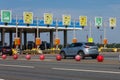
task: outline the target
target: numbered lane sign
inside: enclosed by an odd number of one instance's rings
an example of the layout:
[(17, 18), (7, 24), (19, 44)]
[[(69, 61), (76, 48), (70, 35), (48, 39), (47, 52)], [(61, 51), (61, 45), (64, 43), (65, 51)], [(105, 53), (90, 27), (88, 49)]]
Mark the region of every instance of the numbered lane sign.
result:
[(12, 12), (9, 10), (1, 10), (1, 22), (7, 23), (11, 23), (12, 17)]
[(95, 26), (100, 27), (102, 26), (102, 17), (95, 17)]
[(49, 25), (53, 23), (53, 15), (49, 13), (44, 13), (44, 24), (45, 24)]
[(87, 16), (80, 16), (79, 18), (80, 22), (79, 20), (80, 23), (80, 26), (87, 26)]
[(93, 38), (91, 37), (89, 37), (88, 40), (88, 42), (93, 42)]
[(63, 25), (68, 26), (71, 24), (71, 16), (69, 15), (64, 15), (62, 16), (63, 18)]
[(110, 27), (115, 27), (116, 25), (116, 18), (109, 18), (109, 23)]
[(31, 12), (24, 12), (23, 15), (24, 19), (24, 23), (28, 24), (32, 24), (33, 22), (33, 13)]

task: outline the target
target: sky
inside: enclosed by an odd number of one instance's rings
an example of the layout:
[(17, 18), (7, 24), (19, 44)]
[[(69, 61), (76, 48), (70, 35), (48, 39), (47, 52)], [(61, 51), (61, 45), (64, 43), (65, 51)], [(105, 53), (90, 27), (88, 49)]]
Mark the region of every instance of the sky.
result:
[[(101, 42), (100, 37), (101, 35), (103, 38), (104, 32), (104, 26), (103, 26), (99, 29), (97, 29), (94, 25), (94, 18), (97, 16), (103, 17), (103, 21), (106, 22), (106, 38), (107, 38), (109, 43), (120, 43), (120, 37), (119, 39), (120, 29), (120, 24), (119, 20), (120, 16), (120, 0), (0, 0), (0, 10), (12, 10), (13, 15), (17, 15), (22, 16), (24, 11), (30, 11), (34, 13), (34, 17), (35, 16), (43, 17), (43, 14), (48, 12), (49, 13), (53, 13), (54, 18), (57, 18), (62, 19), (62, 15), (65, 14), (70, 14), (72, 19), (79, 19), (79, 16), (83, 15), (87, 16), (88, 20), (92, 22), (92, 37), (94, 38), (94, 42), (99, 43)], [(85, 29), (81, 30), (77, 30), (76, 33), (76, 37), (78, 40), (79, 41), (86, 41), (86, 36), (88, 35), (89, 37), (89, 26), (86, 26)], [(109, 23), (108, 21), (110, 17), (116, 17), (117, 21), (117, 25), (113, 30), (109, 27)], [(40, 35), (42, 40), (47, 40), (49, 43), (49, 33), (44, 33)], [(71, 36), (71, 34), (73, 35), (73, 31), (68, 31), (68, 43), (71, 43), (72, 41), (73, 36)], [(61, 32), (59, 32), (58, 35), (61, 40), (61, 43), (63, 43), (63, 33)], [(29, 34), (28, 36), (28, 40), (34, 40), (34, 39), (30, 37), (34, 37), (34, 34)], [(46, 35), (48, 37), (43, 37)], [(7, 39), (6, 37), (6, 43), (8, 39)], [(7, 33), (6, 36), (7, 37)]]

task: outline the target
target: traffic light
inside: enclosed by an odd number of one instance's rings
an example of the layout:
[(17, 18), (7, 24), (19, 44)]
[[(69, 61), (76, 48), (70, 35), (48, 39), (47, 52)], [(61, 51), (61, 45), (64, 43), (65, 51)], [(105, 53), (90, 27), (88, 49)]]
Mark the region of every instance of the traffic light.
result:
[(114, 29), (114, 27), (111, 27), (111, 29)]
[(80, 26), (82, 27), (83, 30), (84, 28), (84, 26)]
[(5, 22), (4, 25), (7, 26), (8, 24), (9, 23)]
[(28, 26), (31, 24), (26, 24)]
[(101, 27), (97, 26), (97, 30), (98, 29)]
[(51, 25), (47, 24), (47, 28), (48, 27)]
[(69, 27), (67, 26), (69, 25), (65, 25), (65, 28)]

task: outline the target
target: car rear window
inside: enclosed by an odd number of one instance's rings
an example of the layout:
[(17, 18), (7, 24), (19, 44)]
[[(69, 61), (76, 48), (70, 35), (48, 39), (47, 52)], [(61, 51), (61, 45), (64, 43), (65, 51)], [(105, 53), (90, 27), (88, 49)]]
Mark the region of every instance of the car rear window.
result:
[(95, 43), (85, 43), (85, 45), (90, 46), (96, 46)]

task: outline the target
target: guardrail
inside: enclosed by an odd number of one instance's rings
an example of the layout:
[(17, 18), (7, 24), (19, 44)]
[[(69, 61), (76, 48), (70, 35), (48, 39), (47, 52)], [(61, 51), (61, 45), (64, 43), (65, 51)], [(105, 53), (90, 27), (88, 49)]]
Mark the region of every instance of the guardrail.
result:
[(120, 52), (120, 48), (99, 48), (99, 52)]
[(24, 50), (23, 49), (22, 54), (57, 54), (61, 51), (57, 49), (49, 49), (43, 50), (37, 49), (39, 50), (35, 49), (31, 50), (27, 49), (29, 50)]
[[(50, 49), (42, 50), (38, 49), (40, 50), (23, 50), (22, 53), (25, 54), (56, 54), (60, 53), (60, 49)], [(120, 52), (120, 48), (99, 48), (99, 50), (98, 48), (99, 52)]]

